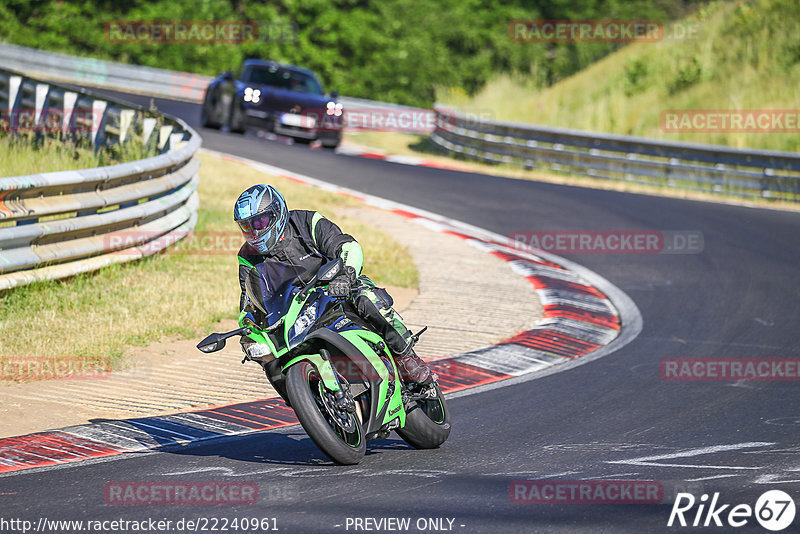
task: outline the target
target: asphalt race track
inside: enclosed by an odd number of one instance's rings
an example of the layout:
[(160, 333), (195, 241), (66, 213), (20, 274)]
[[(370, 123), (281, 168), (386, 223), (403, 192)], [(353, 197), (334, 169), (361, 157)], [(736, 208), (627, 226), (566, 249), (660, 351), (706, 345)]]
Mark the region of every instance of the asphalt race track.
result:
[[(47, 470), (25, 471), (0, 478), (0, 507), (5, 517), (108, 520), (117, 519), (273, 518), (282, 532), (355, 532), (377, 523), (355, 523), (355, 518), (411, 518), (409, 531), (443, 529), (458, 532), (671, 532), (691, 529), (667, 525), (675, 491), (686, 491), (698, 499), (719, 492), (718, 503), (731, 505), (719, 516), (725, 527), (707, 526), (711, 532), (765, 531), (752, 516), (741, 529), (727, 525), (728, 512), (737, 503), (752, 506), (766, 490), (780, 489), (800, 499), (800, 398), (797, 381), (669, 381), (661, 378), (660, 361), (669, 358), (800, 358), (800, 214), (536, 183), (352, 157), (258, 138), (198, 129), (198, 105), (155, 99), (160, 110), (182, 117), (202, 134), (205, 147), (250, 158), (457, 219), (505, 235), (522, 230), (620, 231), (634, 230), (702, 232), (704, 249), (695, 254), (582, 254), (564, 255), (603, 276), (633, 298), (643, 317), (643, 332), (623, 349), (591, 363), (549, 376), (450, 400), (454, 430), (442, 449), (415, 452), (397, 438), (372, 442), (361, 465), (348, 468), (331, 466), (299, 426), (162, 452), (130, 455)], [(115, 506), (104, 503), (104, 486), (116, 481), (214, 481), (258, 483), (258, 504), (232, 506)], [(508, 489), (514, 481), (543, 479), (582, 481), (598, 479), (658, 481), (664, 489), (664, 504), (536, 504), (512, 502)], [(464, 287), (465, 291), (490, 291), (491, 279), (482, 287)], [(146, 104), (151, 99), (126, 95), (127, 100)], [(685, 514), (688, 522), (695, 520), (697, 504)], [(800, 530), (800, 517), (786, 531)]]

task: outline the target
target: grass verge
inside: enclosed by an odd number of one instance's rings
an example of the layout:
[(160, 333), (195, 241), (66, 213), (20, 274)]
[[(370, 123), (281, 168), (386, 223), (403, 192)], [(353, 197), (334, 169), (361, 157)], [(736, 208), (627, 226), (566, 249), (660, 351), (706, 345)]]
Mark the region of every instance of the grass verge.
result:
[(144, 147), (139, 143), (130, 141), (122, 145), (115, 145), (96, 150), (87, 143), (62, 142), (57, 139), (29, 134), (11, 135), (0, 136), (0, 177), (16, 176), (68, 170), (84, 169), (116, 164), (141, 159), (154, 154), (147, 154)]
[[(701, 110), (705, 109), (756, 110), (782, 109), (796, 112), (800, 91), (800, 38), (794, 23), (800, 13), (797, 2), (785, 0), (751, 0), (734, 3), (715, 1), (668, 28), (667, 34), (677, 35), (680, 28), (687, 32), (686, 38), (650, 43), (633, 43), (606, 57), (580, 72), (550, 87), (540, 87), (534, 75), (525, 78), (505, 76), (494, 79), (475, 97), (443, 88), (438, 93), (438, 100), (451, 107), (494, 119), (673, 140), (795, 152), (800, 146), (800, 131), (774, 132), (693, 132), (667, 133), (662, 130), (661, 115), (666, 110)], [(370, 132), (345, 135), (348, 142), (401, 155), (417, 156), (466, 171), (559, 184), (757, 207), (799, 210), (798, 203), (774, 199), (748, 199), (669, 187), (551, 172), (544, 169), (528, 171), (515, 165), (484, 163), (445, 153), (424, 136), (398, 133)]]
[[(170, 252), (130, 263), (111, 266), (98, 271), (64, 280), (43, 282), (17, 288), (0, 296), (0, 379), (17, 378), (2, 369), (18, 369), (17, 365), (4, 368), (3, 362), (84, 361), (97, 363), (117, 369), (124, 365), (123, 358), (127, 347), (145, 345), (157, 341), (198, 337), (205, 334), (221, 319), (237, 317), (239, 294), (236, 246), (228, 250), (195, 249), (191, 247), (173, 247)], [(240, 244), (242, 240), (231, 218), (234, 201), (243, 190), (256, 183), (271, 183), (281, 190), (291, 208), (318, 210), (360, 241), (365, 253), (365, 273), (381, 284), (417, 288), (418, 274), (408, 252), (392, 239), (365, 222), (337, 216), (337, 210), (358, 205), (357, 201), (262, 173), (244, 165), (201, 153), (200, 205), (196, 234), (221, 235)]]
[(504, 120), (670, 140), (725, 145), (732, 147), (795, 151), (800, 147), (800, 129), (788, 127), (786, 132), (695, 131), (687, 127), (673, 134), (662, 128), (662, 113), (671, 110), (789, 110), (796, 116), (800, 94), (800, 34), (797, 30), (800, 5), (796, 0), (746, 0), (735, 2), (717, 1), (701, 7), (696, 13), (667, 27), (667, 35), (678, 35), (677, 28), (685, 29), (685, 37), (629, 44), (572, 76), (549, 87), (538, 86), (535, 76), (498, 76), (472, 98), (444, 88), (438, 91), (437, 97), (443, 104)]

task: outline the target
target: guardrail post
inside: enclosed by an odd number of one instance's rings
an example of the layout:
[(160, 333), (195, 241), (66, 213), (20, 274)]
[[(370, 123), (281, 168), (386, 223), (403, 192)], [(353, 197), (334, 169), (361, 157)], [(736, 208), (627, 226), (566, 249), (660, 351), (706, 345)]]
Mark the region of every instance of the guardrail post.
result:
[(119, 137), (120, 143), (124, 143), (127, 138), (129, 129), (131, 128), (136, 112), (135, 110), (124, 110), (124, 109), (120, 111), (120, 128)]
[(22, 81), (22, 76), (12, 76), (9, 78), (8, 97), (8, 108), (9, 114), (12, 114), (16, 107), (19, 95), (19, 91)]
[(64, 93), (63, 106), (62, 134), (66, 135), (70, 135), (71, 125), (74, 124), (74, 112), (78, 95), (74, 92), (68, 91)]
[(96, 147), (102, 146), (105, 142), (105, 130), (104, 132), (105, 122), (104, 117), (108, 102), (101, 100), (94, 100), (92, 103), (92, 119), (91, 142)]
[(162, 125), (159, 130), (158, 149), (162, 152), (168, 150), (168, 144), (171, 134), (173, 130), (173, 126), (169, 125)]
[(46, 105), (49, 92), (49, 85), (45, 84), (36, 84), (35, 103), (35, 107), (34, 124), (39, 125), (42, 117), (42, 113)]
[(157, 123), (157, 119), (148, 117), (143, 119), (143, 128), (142, 141), (143, 145), (147, 145), (154, 130)]

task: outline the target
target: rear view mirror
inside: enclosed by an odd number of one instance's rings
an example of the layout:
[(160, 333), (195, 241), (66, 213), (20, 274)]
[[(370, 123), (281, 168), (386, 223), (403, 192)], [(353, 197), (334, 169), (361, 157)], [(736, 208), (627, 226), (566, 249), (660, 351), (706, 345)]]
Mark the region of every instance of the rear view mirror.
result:
[(200, 342), (197, 346), (198, 349), (206, 353), (210, 353), (218, 351), (225, 347), (226, 343), (226, 339), (217, 333), (213, 333)]
[(318, 276), (318, 280), (327, 282), (332, 280), (341, 272), (343, 265), (343, 261), (339, 258), (322, 266), (319, 272)]
[(205, 353), (209, 353), (218, 351), (225, 347), (227, 337), (228, 338), (237, 335), (245, 335), (251, 330), (247, 327), (242, 327), (231, 331), (221, 334), (219, 333), (212, 333), (200, 342), (197, 346), (198, 349)]

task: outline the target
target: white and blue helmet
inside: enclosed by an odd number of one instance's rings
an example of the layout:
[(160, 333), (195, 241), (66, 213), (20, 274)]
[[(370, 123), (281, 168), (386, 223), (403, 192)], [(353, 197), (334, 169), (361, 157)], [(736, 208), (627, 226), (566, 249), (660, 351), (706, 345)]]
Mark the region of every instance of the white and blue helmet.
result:
[(283, 236), (288, 220), (288, 210), (284, 197), (271, 185), (258, 184), (249, 188), (240, 195), (236, 202), (234, 209), (234, 219), (238, 224), (246, 240), (254, 249), (263, 254), (268, 253)]

